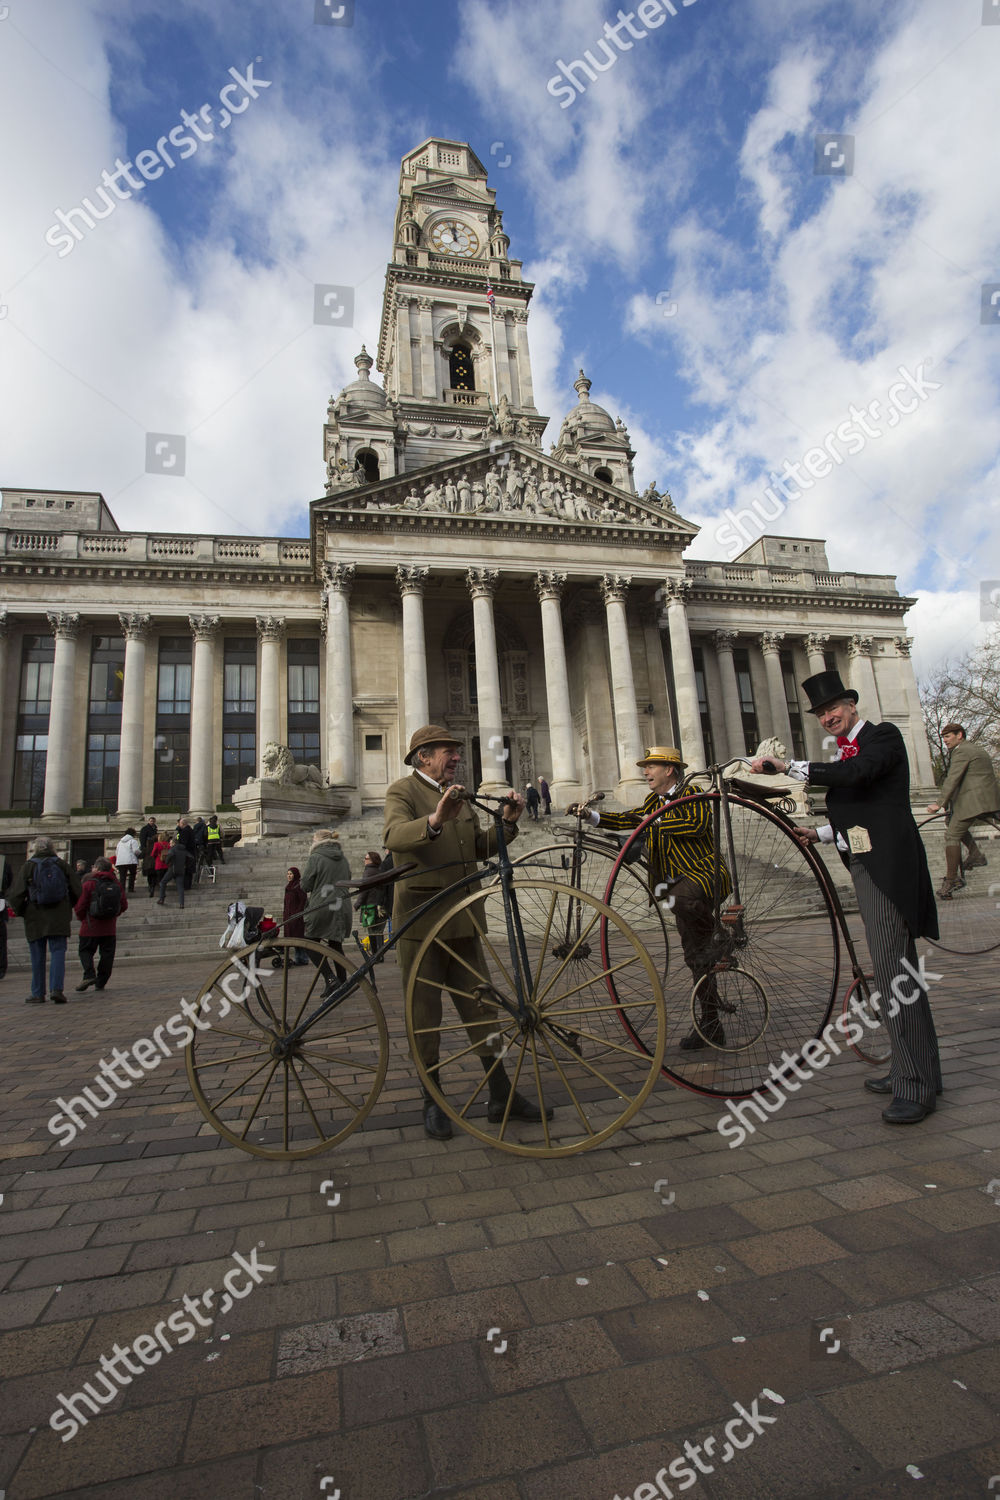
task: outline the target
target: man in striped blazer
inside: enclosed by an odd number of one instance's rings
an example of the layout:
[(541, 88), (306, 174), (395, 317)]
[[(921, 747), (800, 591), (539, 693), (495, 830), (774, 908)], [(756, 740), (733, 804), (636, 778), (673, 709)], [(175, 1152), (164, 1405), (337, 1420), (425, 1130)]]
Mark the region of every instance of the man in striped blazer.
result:
[[(682, 798), (646, 830), (651, 886), (675, 918), (685, 961), (696, 984), (710, 969), (713, 928), (714, 845), (708, 806)], [(686, 765), (674, 747), (654, 746), (638, 764), (651, 791), (640, 808), (620, 813), (588, 811), (583, 814), (595, 825), (621, 832), (636, 828), (647, 817), (675, 797)], [(700, 1029), (694, 1029), (679, 1042), (683, 1050), (695, 1050), (711, 1045), (725, 1046), (725, 1033), (718, 1011), (718, 994), (713, 980), (701, 989)], [(728, 872), (723, 865), (721, 895), (731, 890)], [(578, 811), (575, 804), (567, 810), (573, 816)]]
[(910, 808), (908, 760), (902, 734), (893, 723), (868, 724), (857, 712), (858, 692), (845, 688), (837, 671), (824, 671), (801, 684), (826, 735), (837, 737), (838, 755), (833, 762), (783, 762), (770, 756), (753, 761), (754, 772), (773, 768), (827, 789), (828, 826), (795, 830), (802, 842), (834, 842), (852, 877), (872, 961), (880, 1014), (891, 1042), (890, 1074), (883, 1078), (865, 1080), (866, 1090), (893, 1098), (881, 1117), (889, 1124), (917, 1123), (935, 1109), (935, 1096), (942, 1091), (937, 1038), (925, 987), (914, 977), (920, 973), (915, 944), (917, 936), (938, 937), (937, 915), (925, 851)]

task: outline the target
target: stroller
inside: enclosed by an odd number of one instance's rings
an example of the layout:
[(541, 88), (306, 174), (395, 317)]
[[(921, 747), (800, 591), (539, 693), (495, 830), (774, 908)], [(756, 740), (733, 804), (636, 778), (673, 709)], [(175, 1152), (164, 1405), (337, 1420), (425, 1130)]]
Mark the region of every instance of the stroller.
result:
[(265, 916), (265, 908), (246, 905), (242, 900), (234, 900), (227, 909), (228, 924), (219, 942), (221, 948), (239, 949), (253, 944), (259, 941), (261, 936), (261, 923)]

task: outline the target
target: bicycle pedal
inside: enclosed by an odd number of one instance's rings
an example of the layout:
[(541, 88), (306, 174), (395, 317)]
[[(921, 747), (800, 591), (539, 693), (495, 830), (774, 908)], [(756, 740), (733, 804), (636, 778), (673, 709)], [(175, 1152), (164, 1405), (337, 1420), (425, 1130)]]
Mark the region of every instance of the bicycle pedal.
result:
[(744, 905), (733, 905), (720, 914), (720, 920), (727, 925), (736, 925), (742, 918), (744, 911)]

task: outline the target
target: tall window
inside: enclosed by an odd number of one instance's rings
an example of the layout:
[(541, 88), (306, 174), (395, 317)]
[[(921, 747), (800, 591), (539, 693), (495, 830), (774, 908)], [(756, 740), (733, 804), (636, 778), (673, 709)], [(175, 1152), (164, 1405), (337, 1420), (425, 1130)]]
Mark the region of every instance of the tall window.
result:
[(159, 642), (153, 801), (155, 805), (183, 810), (188, 806), (190, 763), (190, 725), (192, 640), (188, 637), (162, 637)]
[(42, 812), (47, 752), (47, 739), (55, 642), (52, 636), (25, 636), (23, 642), (16, 731), (11, 807), (37, 815)]
[(452, 389), (466, 391), (475, 390), (474, 363), (468, 346), (461, 344), (455, 344), (452, 349), (449, 356), (450, 384)]
[(124, 638), (95, 636), (92, 645), (88, 714), (87, 753), (83, 801), (84, 805), (113, 813), (118, 805), (118, 786), (125, 647)]
[(288, 745), (297, 762), (321, 767), (320, 743), (319, 658), (319, 640), (311, 638), (290, 638), (287, 643), (287, 675)]
[(793, 744), (791, 748), (795, 758), (803, 760), (806, 756), (802, 718), (797, 691), (793, 658), (790, 650), (782, 650), (779, 655), (786, 702), (792, 734)]
[(749, 753), (755, 750), (759, 740), (759, 732), (750, 671), (748, 650), (744, 648), (736, 648), (733, 653), (744, 734), (744, 750)]
[(222, 795), (224, 802), (229, 802), (236, 788), (246, 783), (256, 771), (256, 705), (257, 643), (255, 637), (230, 637), (224, 641), (223, 734)]
[(714, 761), (713, 738), (706, 683), (703, 652), (701, 647), (695, 646), (692, 650), (700, 719), (704, 744), (709, 765)]

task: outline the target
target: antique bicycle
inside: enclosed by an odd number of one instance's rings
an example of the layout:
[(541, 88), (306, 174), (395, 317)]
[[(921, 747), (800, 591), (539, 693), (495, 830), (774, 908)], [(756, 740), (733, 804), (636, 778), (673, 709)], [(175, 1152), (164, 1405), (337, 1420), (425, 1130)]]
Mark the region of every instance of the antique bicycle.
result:
[[(842, 947), (849, 957), (852, 979), (842, 999), (845, 1017), (863, 1007), (870, 1022), (854, 1043), (844, 1040), (863, 1060), (879, 1066), (889, 1059), (889, 1043), (873, 992), (873, 979), (861, 964), (835, 884), (813, 848), (800, 842), (782, 802), (786, 792), (724, 775), (747, 762), (737, 758), (689, 775), (668, 802), (639, 823), (617, 857), (602, 898), (614, 910), (633, 846), (682, 795), (687, 807), (702, 810), (714, 853), (711, 936), (708, 941), (706, 970), (693, 985), (689, 971), (677, 963), (663, 973), (669, 1044), (662, 1073), (679, 1085), (709, 1097), (743, 1098), (789, 1067), (805, 1043), (822, 1035), (838, 999)], [(638, 1047), (647, 1048), (638, 1009), (619, 1017)], [(704, 1046), (685, 1051), (675, 1044), (694, 1027)], [(669, 918), (670, 890), (654, 889), (653, 898)], [(702, 1021), (703, 1008), (721, 1023), (722, 1035)]]
[[(482, 1141), (524, 1156), (564, 1156), (599, 1145), (634, 1116), (658, 1079), (666, 1038), (666, 1018), (658, 969), (629, 923), (588, 891), (526, 875), (512, 865), (500, 825), (507, 799), (463, 794), (497, 825), (497, 855), (439, 892), (394, 931), (381, 952), (386, 953), (427, 912), (441, 911), (417, 952), (406, 996), (407, 1035), (421, 1083), (455, 1123)], [(373, 1110), (386, 1076), (390, 1048), (386, 1020), (372, 985), (373, 955), (361, 964), (314, 941), (268, 936), (267, 945), (282, 961), (278, 971), (257, 967), (258, 943), (232, 955), (215, 970), (198, 994), (194, 1035), (186, 1048), (186, 1068), (195, 1100), (212, 1127), (227, 1141), (255, 1155), (273, 1159), (305, 1158), (337, 1145), (359, 1127)], [(426, 975), (435, 950), (451, 953), (448, 924), (461, 911), (470, 911), (481, 934), (478, 958), (460, 960), (468, 975), (464, 994), (485, 1006), (492, 1019), (467, 1028), (450, 1006), (431, 1026), (416, 1028), (412, 998), (422, 984), (440, 990)], [(490, 1074), (502, 1065), (512, 1086), (541, 1110), (538, 1125), (511, 1118), (510, 1107), (493, 1123), (486, 1110)], [(415, 1042), (433, 1033), (436, 1061), (425, 1066)], [(354, 881), (328, 893), (337, 901), (376, 882)], [(411, 863), (391, 872), (389, 879), (403, 879), (416, 867)], [(643, 1034), (643, 1049), (634, 1046), (631, 1029)], [(296, 964), (294, 949), (310, 958), (309, 965)]]
[[(942, 951), (957, 955), (975, 955), (988, 953), (1000, 946), (1000, 873), (979, 876), (979, 864), (969, 864), (965, 857), (964, 845), (960, 845), (959, 875), (964, 885), (946, 899), (938, 899), (939, 939), (933, 940)], [(922, 820), (917, 828), (922, 831), (947, 815), (943, 810)], [(1000, 832), (1000, 819), (985, 814), (978, 821)]]

